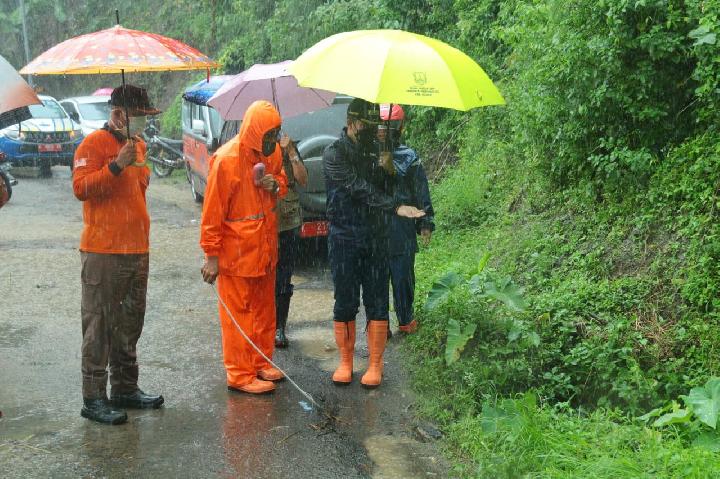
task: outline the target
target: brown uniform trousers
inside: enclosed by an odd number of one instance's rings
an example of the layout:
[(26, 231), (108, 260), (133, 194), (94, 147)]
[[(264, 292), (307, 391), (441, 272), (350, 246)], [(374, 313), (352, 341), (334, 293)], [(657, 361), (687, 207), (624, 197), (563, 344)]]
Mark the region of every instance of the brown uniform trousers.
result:
[(83, 381), (82, 393), (85, 399), (105, 398), (108, 375), (107, 368), (109, 363), (112, 394), (122, 394), (134, 392), (137, 388), (138, 372), (136, 345), (142, 331), (145, 313), (149, 263), (149, 254), (108, 254), (81, 252), (82, 270), (82, 300), (81, 304), (83, 341), (81, 366)]

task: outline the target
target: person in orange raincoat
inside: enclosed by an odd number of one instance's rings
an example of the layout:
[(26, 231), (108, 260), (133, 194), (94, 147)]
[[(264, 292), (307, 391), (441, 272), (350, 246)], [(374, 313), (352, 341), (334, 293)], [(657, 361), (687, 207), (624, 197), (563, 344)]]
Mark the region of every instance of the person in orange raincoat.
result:
[[(275, 333), (275, 271), (278, 254), (278, 243), (276, 208), (277, 200), (287, 194), (287, 177), (283, 171), (281, 151), (278, 146), (281, 118), (276, 109), (268, 101), (256, 101), (247, 109), (238, 135), (220, 148), (211, 160), (202, 216), (200, 244), (207, 257), (202, 269), (203, 279), (212, 284), (217, 277), (219, 296), (229, 309), (240, 327), (268, 358), (272, 358)], [(283, 379), (282, 373), (267, 362), (242, 336), (221, 304), (219, 304), (224, 361), (227, 374), (228, 389), (255, 394), (272, 392), (276, 386), (272, 383)], [(261, 162), (264, 166), (264, 176), (257, 172)]]

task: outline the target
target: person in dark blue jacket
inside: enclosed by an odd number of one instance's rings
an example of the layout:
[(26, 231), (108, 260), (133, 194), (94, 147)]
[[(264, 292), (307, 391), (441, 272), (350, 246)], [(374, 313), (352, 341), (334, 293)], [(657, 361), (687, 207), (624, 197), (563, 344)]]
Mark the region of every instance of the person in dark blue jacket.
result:
[(387, 337), (389, 313), (388, 259), (390, 218), (395, 215), (413, 218), (424, 216), (424, 211), (399, 203), (393, 195), (394, 178), (391, 155), (380, 155), (377, 140), (377, 126), (380, 121), (379, 106), (356, 98), (348, 105), (347, 124), (340, 138), (326, 148), (323, 155), (323, 161), (327, 198), (327, 215), (330, 225), (328, 239), (329, 259), (334, 286), (334, 322), (335, 338), (340, 354), (340, 364), (332, 378), (335, 385), (351, 384), (355, 338), (355, 319), (358, 312), (361, 291), (366, 313), (369, 357), (367, 371), (360, 381), (364, 387), (373, 388), (379, 386), (382, 380), (383, 356)]
[[(395, 187), (395, 200), (400, 204), (412, 205), (426, 212), (423, 218), (406, 218), (395, 216), (390, 221), (390, 281), (392, 285), (394, 305), (401, 333), (414, 333), (417, 328), (417, 322), (413, 316), (413, 310), (415, 279), (414, 269), (415, 255), (418, 251), (417, 234), (421, 236), (423, 243), (428, 245), (434, 228), (434, 212), (431, 201), (427, 177), (418, 156), (415, 151), (401, 143), (405, 117), (404, 111), (400, 105), (393, 104), (391, 114), (389, 105), (380, 105), (381, 123), (377, 132), (381, 144), (387, 144), (393, 152), (393, 164), (396, 176)], [(390, 137), (386, 138), (388, 125), (390, 129)]]

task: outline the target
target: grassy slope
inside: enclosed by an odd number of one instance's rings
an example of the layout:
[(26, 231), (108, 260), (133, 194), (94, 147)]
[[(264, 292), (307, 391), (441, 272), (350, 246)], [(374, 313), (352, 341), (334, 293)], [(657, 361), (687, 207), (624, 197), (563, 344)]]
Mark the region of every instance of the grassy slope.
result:
[[(526, 289), (529, 311), (513, 316), (459, 293), (434, 312), (417, 309), (424, 328), (408, 342), (415, 355), (415, 378), (423, 398), (422, 411), (440, 422), (449, 434), (449, 446), (458, 459), (458, 476), (469, 477), (720, 477), (720, 457), (690, 445), (680, 431), (654, 431), (630, 419), (718, 373), (716, 318), (703, 295), (714, 294), (716, 267), (704, 267), (713, 257), (714, 207), (720, 149), (717, 137), (702, 137), (690, 142), (666, 159), (646, 189), (628, 196), (600, 201), (583, 186), (562, 192), (551, 189), (530, 160), (520, 157), (508, 145), (481, 143), (470, 124), (461, 162), (433, 191), (439, 226), (431, 247), (421, 252), (417, 260), (418, 298), (423, 298), (434, 280), (450, 269), (469, 276), (484, 253), (491, 252), (490, 272), (497, 276), (509, 275)], [(459, 362), (446, 367), (443, 358), (447, 318), (479, 325), (476, 333)], [(488, 417), (505, 398), (516, 398), (530, 389), (540, 405), (517, 407), (523, 400), (510, 401), (512, 408), (489, 422)], [(510, 341), (508, 332), (514, 321), (543, 338), (538, 348), (520, 340)]]

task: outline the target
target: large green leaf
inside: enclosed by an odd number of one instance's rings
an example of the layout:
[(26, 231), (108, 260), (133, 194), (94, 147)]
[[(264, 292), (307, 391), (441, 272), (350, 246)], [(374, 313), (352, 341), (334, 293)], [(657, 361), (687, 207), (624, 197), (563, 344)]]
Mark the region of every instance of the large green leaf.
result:
[(708, 26), (703, 25), (692, 31), (688, 34), (689, 37), (695, 40), (694, 46), (703, 45), (701, 44), (715, 45), (716, 41), (716, 34), (711, 32)]
[(460, 355), (467, 343), (473, 336), (477, 326), (476, 324), (469, 324), (462, 328), (458, 321), (451, 319), (448, 321), (447, 332), (447, 339), (445, 357), (447, 365), (450, 365), (459, 359)]
[(519, 287), (508, 277), (503, 280), (497, 285), (493, 282), (487, 282), (484, 286), (484, 295), (491, 297), (502, 302), (510, 309), (517, 312), (522, 312), (526, 309), (526, 304), (522, 296), (523, 292), (523, 289)]
[(433, 283), (433, 284), (424, 307), (428, 309), (435, 309), (450, 293), (453, 290), (462, 283), (462, 279), (456, 272), (452, 271)]
[(692, 388), (688, 396), (683, 396), (686, 405), (690, 407), (696, 416), (700, 421), (714, 429), (716, 428), (719, 412), (720, 414), (720, 378), (713, 377), (702, 387)]
[(480, 260), (478, 264), (477, 272), (478, 274), (482, 273), (487, 265), (491, 256), (490, 252), (486, 252)]
[(654, 427), (662, 427), (670, 424), (674, 424), (685, 423), (690, 421), (692, 416), (692, 411), (689, 409), (679, 409), (672, 412), (663, 415), (656, 420), (653, 424)]
[(700, 434), (694, 439), (692, 445), (703, 448), (712, 452), (720, 452), (720, 434), (716, 431), (705, 431)]
[(663, 407), (654, 409), (644, 415), (636, 418), (636, 420), (643, 422), (648, 422), (650, 419), (658, 417), (670, 408), (669, 404), (668, 406)]

